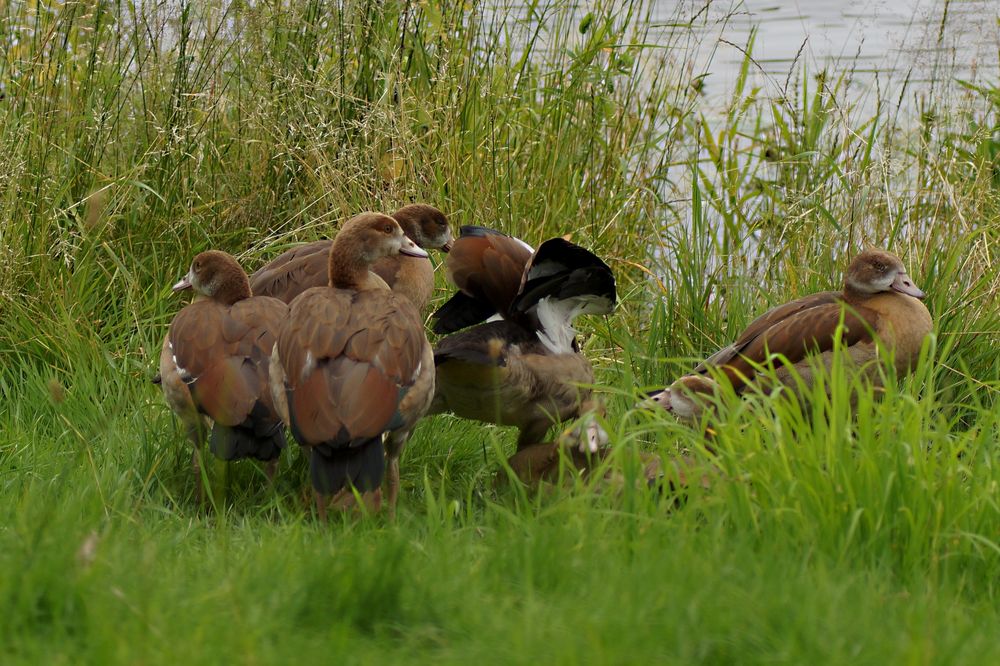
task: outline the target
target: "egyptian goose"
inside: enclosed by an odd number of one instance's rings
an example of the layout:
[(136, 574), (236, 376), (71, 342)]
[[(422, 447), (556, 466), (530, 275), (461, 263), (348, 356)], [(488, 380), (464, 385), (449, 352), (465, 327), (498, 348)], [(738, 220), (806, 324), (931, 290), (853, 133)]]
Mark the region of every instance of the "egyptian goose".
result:
[(706, 408), (711, 406), (712, 397), (716, 392), (718, 387), (713, 379), (705, 375), (697, 374), (689, 374), (681, 377), (666, 388), (651, 392), (646, 403), (658, 406), (671, 413), (678, 420), (693, 425), (698, 423)]
[(183, 422), (195, 446), (193, 465), (197, 480), (199, 501), (204, 497), (200, 467), (200, 451), (211, 419), (210, 451), (226, 461), (250, 457), (268, 462), (268, 476), (272, 479), (280, 452), (285, 444), (283, 425), (275, 411), (268, 385), (268, 361), (277, 331), (287, 316), (288, 306), (275, 298), (252, 297), (247, 276), (233, 256), (219, 251), (206, 251), (195, 257), (186, 276), (173, 286), (174, 291), (193, 289), (197, 296), (194, 302), (184, 308), (174, 317), (162, 346), (160, 360), (160, 381), (166, 402)]
[[(431, 412), (449, 411), (465, 418), (519, 427), (518, 450), (540, 442), (554, 422), (576, 417), (593, 405), (588, 385), (594, 382), (593, 368), (587, 358), (578, 352), (572, 322), (580, 314), (606, 314), (612, 312), (616, 303), (615, 280), (609, 267), (592, 253), (559, 237), (543, 243), (524, 268), (519, 289), (513, 296), (493, 293), (491, 306), (505, 317), (448, 335), (439, 342), (434, 354), (438, 382)], [(484, 255), (495, 250), (493, 235), (460, 236), (447, 260), (450, 275), (459, 275), (451, 256), (461, 257), (465, 241), (479, 243)], [(494, 276), (481, 276), (480, 285), (512, 283), (507, 277), (493, 282)], [(594, 449), (594, 437), (589, 437), (589, 447)], [(438, 323), (448, 320), (436, 315)], [(495, 265), (484, 259), (483, 266)], [(476, 316), (486, 314), (484, 308)]]
[(686, 419), (697, 419), (705, 404), (697, 395), (713, 393), (715, 386), (708, 374), (711, 367), (725, 375), (738, 394), (758, 385), (757, 370), (776, 354), (782, 355), (789, 365), (776, 364), (776, 377), (780, 383), (795, 392), (800, 378), (807, 388), (813, 381), (813, 367), (808, 356), (819, 353), (825, 365), (829, 366), (837, 333), (856, 367), (865, 367), (869, 380), (878, 381), (875, 362), (879, 356), (878, 339), (884, 349), (892, 352), (897, 375), (904, 376), (915, 365), (924, 339), (932, 330), (931, 316), (921, 301), (925, 294), (911, 280), (899, 258), (885, 251), (867, 250), (855, 257), (848, 267), (842, 291), (821, 292), (775, 307), (754, 320), (734, 343), (718, 351), (673, 385), (652, 396), (654, 402)]
[[(376, 213), (363, 213), (346, 222), (329, 248), (327, 263), (329, 286), (309, 288), (292, 301), (287, 321), (280, 331), (271, 364), (271, 388), (277, 407), (296, 440), (310, 451), (311, 477), (321, 518), (325, 518), (328, 499), (352, 488), (380, 505), (383, 474), (388, 466), (390, 510), (395, 506), (399, 483), (398, 460), (407, 439), (418, 419), (428, 410), (434, 389), (433, 354), (417, 310), (410, 301), (389, 290), (384, 280), (369, 270), (378, 259), (400, 253), (429, 263), (427, 253), (406, 236), (394, 218)], [(388, 464), (382, 436), (389, 431)]]
[[(273, 296), (287, 303), (309, 288), (328, 285), (328, 258), (332, 240), (321, 240), (295, 247), (280, 255), (250, 277), (253, 294)], [(393, 291), (409, 299), (422, 312), (432, 297), (434, 285), (434, 266), (424, 258), (397, 254), (382, 257), (370, 268), (383, 279)], [(447, 217), (435, 207), (424, 204), (410, 204), (399, 209), (392, 215), (408, 238), (421, 248), (449, 250), (452, 239)]]

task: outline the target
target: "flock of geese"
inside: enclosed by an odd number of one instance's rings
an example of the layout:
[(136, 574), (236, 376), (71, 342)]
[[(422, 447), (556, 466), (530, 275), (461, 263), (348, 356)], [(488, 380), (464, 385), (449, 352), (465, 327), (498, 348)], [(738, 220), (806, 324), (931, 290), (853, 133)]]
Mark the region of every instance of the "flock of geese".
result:
[[(519, 454), (553, 459), (563, 446), (579, 464), (606, 450), (607, 436), (594, 420), (583, 419), (568, 445), (544, 443), (551, 425), (602, 411), (592, 394), (593, 368), (577, 345), (573, 322), (581, 314), (610, 314), (616, 306), (615, 279), (609, 267), (593, 253), (560, 237), (545, 241), (536, 249), (517, 239), (483, 227), (465, 226), (454, 240), (446, 216), (432, 205), (410, 204), (390, 215), (362, 213), (344, 223), (335, 238), (296, 246), (248, 277), (233, 256), (214, 249), (198, 254), (173, 291), (192, 289), (196, 298), (174, 317), (162, 345), (158, 379), (167, 403), (178, 416), (195, 446), (193, 461), (199, 499), (203, 500), (201, 453), (206, 440), (212, 453), (223, 460), (258, 459), (273, 479), (287, 430), (308, 453), (311, 481), (321, 519), (330, 507), (345, 508), (359, 499), (375, 510), (381, 506), (384, 481), (390, 513), (399, 498), (399, 459), (419, 419), (446, 411), (471, 420), (518, 427), (517, 453), (510, 463), (517, 473), (532, 474)], [(755, 319), (736, 341), (645, 401), (692, 423), (699, 419), (724, 380), (739, 394), (777, 381), (795, 391), (811, 385), (816, 362), (829, 363), (839, 338), (853, 362), (876, 383), (887, 352), (900, 375), (910, 371), (933, 324), (901, 261), (889, 252), (869, 250), (858, 255), (847, 268), (843, 290), (818, 293), (774, 308)], [(433, 294), (434, 275), (427, 249), (446, 251), (445, 268), (456, 293), (432, 315), (432, 330), (441, 336), (435, 348), (428, 342), (422, 314)], [(784, 358), (773, 373), (758, 373), (777, 356)]]

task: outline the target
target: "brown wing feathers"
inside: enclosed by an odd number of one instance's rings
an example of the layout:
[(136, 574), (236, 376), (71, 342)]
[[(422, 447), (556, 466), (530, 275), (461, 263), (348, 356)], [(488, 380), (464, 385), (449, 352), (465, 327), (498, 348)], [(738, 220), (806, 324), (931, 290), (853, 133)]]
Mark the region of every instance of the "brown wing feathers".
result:
[(207, 299), (185, 307), (175, 318), (168, 334), (174, 361), (188, 388), (195, 407), (214, 421), (211, 444), (212, 451), (224, 459), (251, 457), (267, 460), (276, 458), (284, 444), (284, 436), (273, 407), (267, 385), (267, 364), (277, 328), (284, 319), (288, 307), (273, 298), (244, 299), (229, 307)]
[(496, 313), (507, 316), (520, 287), (524, 269), (532, 255), (530, 249), (515, 239), (484, 227), (462, 226), (459, 239), (455, 242), (445, 262), (449, 280), (460, 290), (434, 314), (433, 330), (438, 334), (450, 333), (483, 321)]
[(288, 303), (296, 296), (311, 287), (325, 285), (328, 281), (328, 251), (333, 241), (321, 240), (296, 247), (280, 255), (274, 260), (250, 276), (251, 291), (254, 295), (271, 296)]
[[(412, 306), (397, 300), (388, 292), (368, 291), (355, 294), (323, 288), (306, 294), (293, 305), (291, 319), (299, 324), (280, 339), (279, 354), (285, 367), (290, 411), (305, 442), (310, 444), (331, 443), (341, 444), (382, 434), (396, 410), (402, 389), (411, 384), (420, 361), (421, 339), (405, 330), (420, 330), (419, 318)], [(297, 316), (302, 308), (308, 309), (309, 316)]]
[(769, 325), (761, 325), (753, 335), (744, 334), (737, 343), (730, 347), (725, 355), (717, 354), (701, 365), (696, 372), (706, 372), (708, 366), (717, 366), (725, 372), (737, 390), (742, 389), (755, 376), (757, 367), (767, 363), (770, 355), (780, 355), (790, 364), (800, 363), (809, 353), (821, 353), (832, 349), (838, 328), (842, 324), (841, 341), (847, 346), (871, 341), (877, 321), (877, 314), (863, 307), (852, 307), (840, 302), (824, 302), (812, 307), (796, 307), (785, 311), (794, 313), (783, 318), (773, 317)]
[(398, 407), (407, 390), (415, 382), (426, 340), (417, 310), (410, 303), (386, 290), (354, 292), (323, 287), (308, 291), (293, 302), (288, 324), (279, 339), (279, 353), (285, 372), (290, 428), (299, 442), (312, 448), (311, 477), (317, 491), (331, 495), (350, 483), (363, 492), (379, 487), (385, 464), (382, 434), (399, 422)]

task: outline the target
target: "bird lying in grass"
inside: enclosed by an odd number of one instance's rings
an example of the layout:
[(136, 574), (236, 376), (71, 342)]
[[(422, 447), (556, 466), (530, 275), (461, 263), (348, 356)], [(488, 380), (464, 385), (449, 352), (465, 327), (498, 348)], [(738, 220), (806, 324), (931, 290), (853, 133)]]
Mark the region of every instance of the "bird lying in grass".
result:
[[(815, 383), (817, 366), (829, 370), (834, 361), (835, 345), (838, 340), (851, 364), (876, 386), (880, 385), (882, 368), (890, 356), (897, 376), (908, 374), (917, 362), (924, 339), (930, 334), (933, 325), (930, 313), (921, 301), (925, 295), (911, 280), (899, 258), (885, 251), (867, 250), (855, 257), (847, 268), (843, 290), (816, 293), (773, 308), (755, 319), (732, 344), (718, 351), (670, 386), (654, 393), (648, 403), (660, 406), (685, 421), (698, 421), (709, 401), (704, 399), (718, 390), (717, 377), (728, 381), (738, 395), (753, 390), (770, 390), (773, 381), (802, 399)], [(774, 366), (773, 378), (759, 371), (772, 362)]]

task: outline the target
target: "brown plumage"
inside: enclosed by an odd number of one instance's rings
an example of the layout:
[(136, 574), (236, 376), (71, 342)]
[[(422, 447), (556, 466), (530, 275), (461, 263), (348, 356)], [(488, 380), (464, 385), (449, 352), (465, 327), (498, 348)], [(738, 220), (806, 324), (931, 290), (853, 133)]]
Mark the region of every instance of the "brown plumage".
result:
[[(195, 301), (180, 311), (173, 320), (162, 345), (160, 361), (161, 386), (167, 403), (180, 417), (196, 447), (194, 463), (200, 499), (202, 491), (199, 461), (200, 449), (211, 419), (210, 449), (225, 461), (250, 457), (275, 463), (284, 445), (283, 427), (274, 409), (268, 385), (268, 361), (278, 327), (284, 322), (288, 307), (277, 299), (251, 296), (247, 277), (234, 258), (224, 252), (208, 251), (196, 256), (186, 277), (173, 286), (175, 291), (191, 288), (199, 295)], [(267, 472), (272, 476), (276, 466), (270, 464)]]
[(518, 449), (539, 442), (554, 423), (578, 416), (589, 397), (594, 378), (593, 370), (587, 358), (573, 350), (555, 354), (543, 345), (534, 332), (512, 322), (500, 321), (482, 324), (446, 337), (439, 342), (433, 357), (437, 370), (437, 390), (432, 408), (433, 413), (449, 411), (466, 418), (519, 428)]
[(511, 313), (511, 305), (519, 290), (524, 271), (534, 250), (522, 241), (487, 228), (475, 226), (463, 226), (445, 262), (448, 278), (459, 290), (447, 303), (434, 314), (433, 331), (439, 334), (450, 333), (481, 322), (498, 313), (506, 317)]
[[(843, 290), (817, 293), (773, 308), (754, 320), (734, 343), (715, 353), (691, 372), (702, 379), (680, 378), (690, 393), (710, 393), (713, 385), (706, 377), (712, 367), (724, 374), (738, 393), (760, 384), (756, 371), (775, 355), (781, 355), (788, 365), (775, 363), (778, 381), (796, 392), (799, 378), (807, 388), (813, 384), (813, 372), (809, 357), (819, 355), (819, 359), (827, 368), (832, 361), (835, 340), (838, 335), (852, 363), (865, 371), (870, 381), (878, 381), (879, 346), (874, 340), (881, 341), (883, 348), (893, 352), (896, 373), (901, 377), (909, 372), (917, 360), (923, 340), (932, 331), (932, 320), (926, 308), (920, 301), (925, 294), (913, 284), (899, 258), (885, 251), (869, 250), (856, 256), (846, 271)], [(669, 387), (653, 398), (655, 402), (669, 409), (674, 400)], [(692, 416), (697, 418), (700, 401), (694, 400)]]
[[(577, 351), (572, 323), (578, 314), (612, 312), (615, 302), (614, 278), (609, 268), (591, 253), (562, 239), (552, 239), (543, 244), (523, 269), (515, 293), (492, 292), (491, 299), (508, 319), (480, 324), (447, 336), (440, 341), (433, 357), (437, 370), (437, 385), (432, 412), (448, 411), (469, 419), (519, 427), (518, 449), (540, 442), (553, 423), (579, 416), (592, 405), (590, 397), (594, 376), (589, 360)], [(463, 276), (465, 284), (511, 285), (504, 259), (498, 259), (500, 275), (494, 277), (471, 274)], [(464, 232), (452, 251), (456, 253), (466, 237)]]
[(377, 259), (403, 252), (426, 259), (426, 254), (407, 238), (394, 218), (375, 213), (364, 213), (346, 222), (329, 249), (327, 263), (329, 286), (309, 288), (292, 302), (286, 323), (280, 332), (272, 359), (271, 386), (279, 410), (298, 442), (310, 450), (311, 476), (321, 514), (325, 515), (326, 497), (352, 487), (363, 493), (374, 492), (377, 498), (386, 465), (382, 434), (391, 430), (389, 453), (389, 504), (393, 507), (398, 493), (398, 459), (409, 433), (429, 406), (434, 386), (433, 359), (417, 310), (409, 301), (388, 290), (384, 281), (368, 269)]
[[(320, 240), (295, 247), (280, 255), (250, 277), (253, 294), (273, 296), (287, 303), (309, 288), (328, 285), (328, 259), (332, 241)], [(393, 291), (407, 298), (422, 312), (432, 297), (434, 284), (433, 265), (427, 260), (397, 253), (392, 256), (381, 257), (371, 265), (371, 270), (381, 277)], [(452, 237), (446, 216), (435, 207), (424, 204), (411, 204), (401, 208), (392, 214), (405, 233), (418, 247), (449, 250)]]

